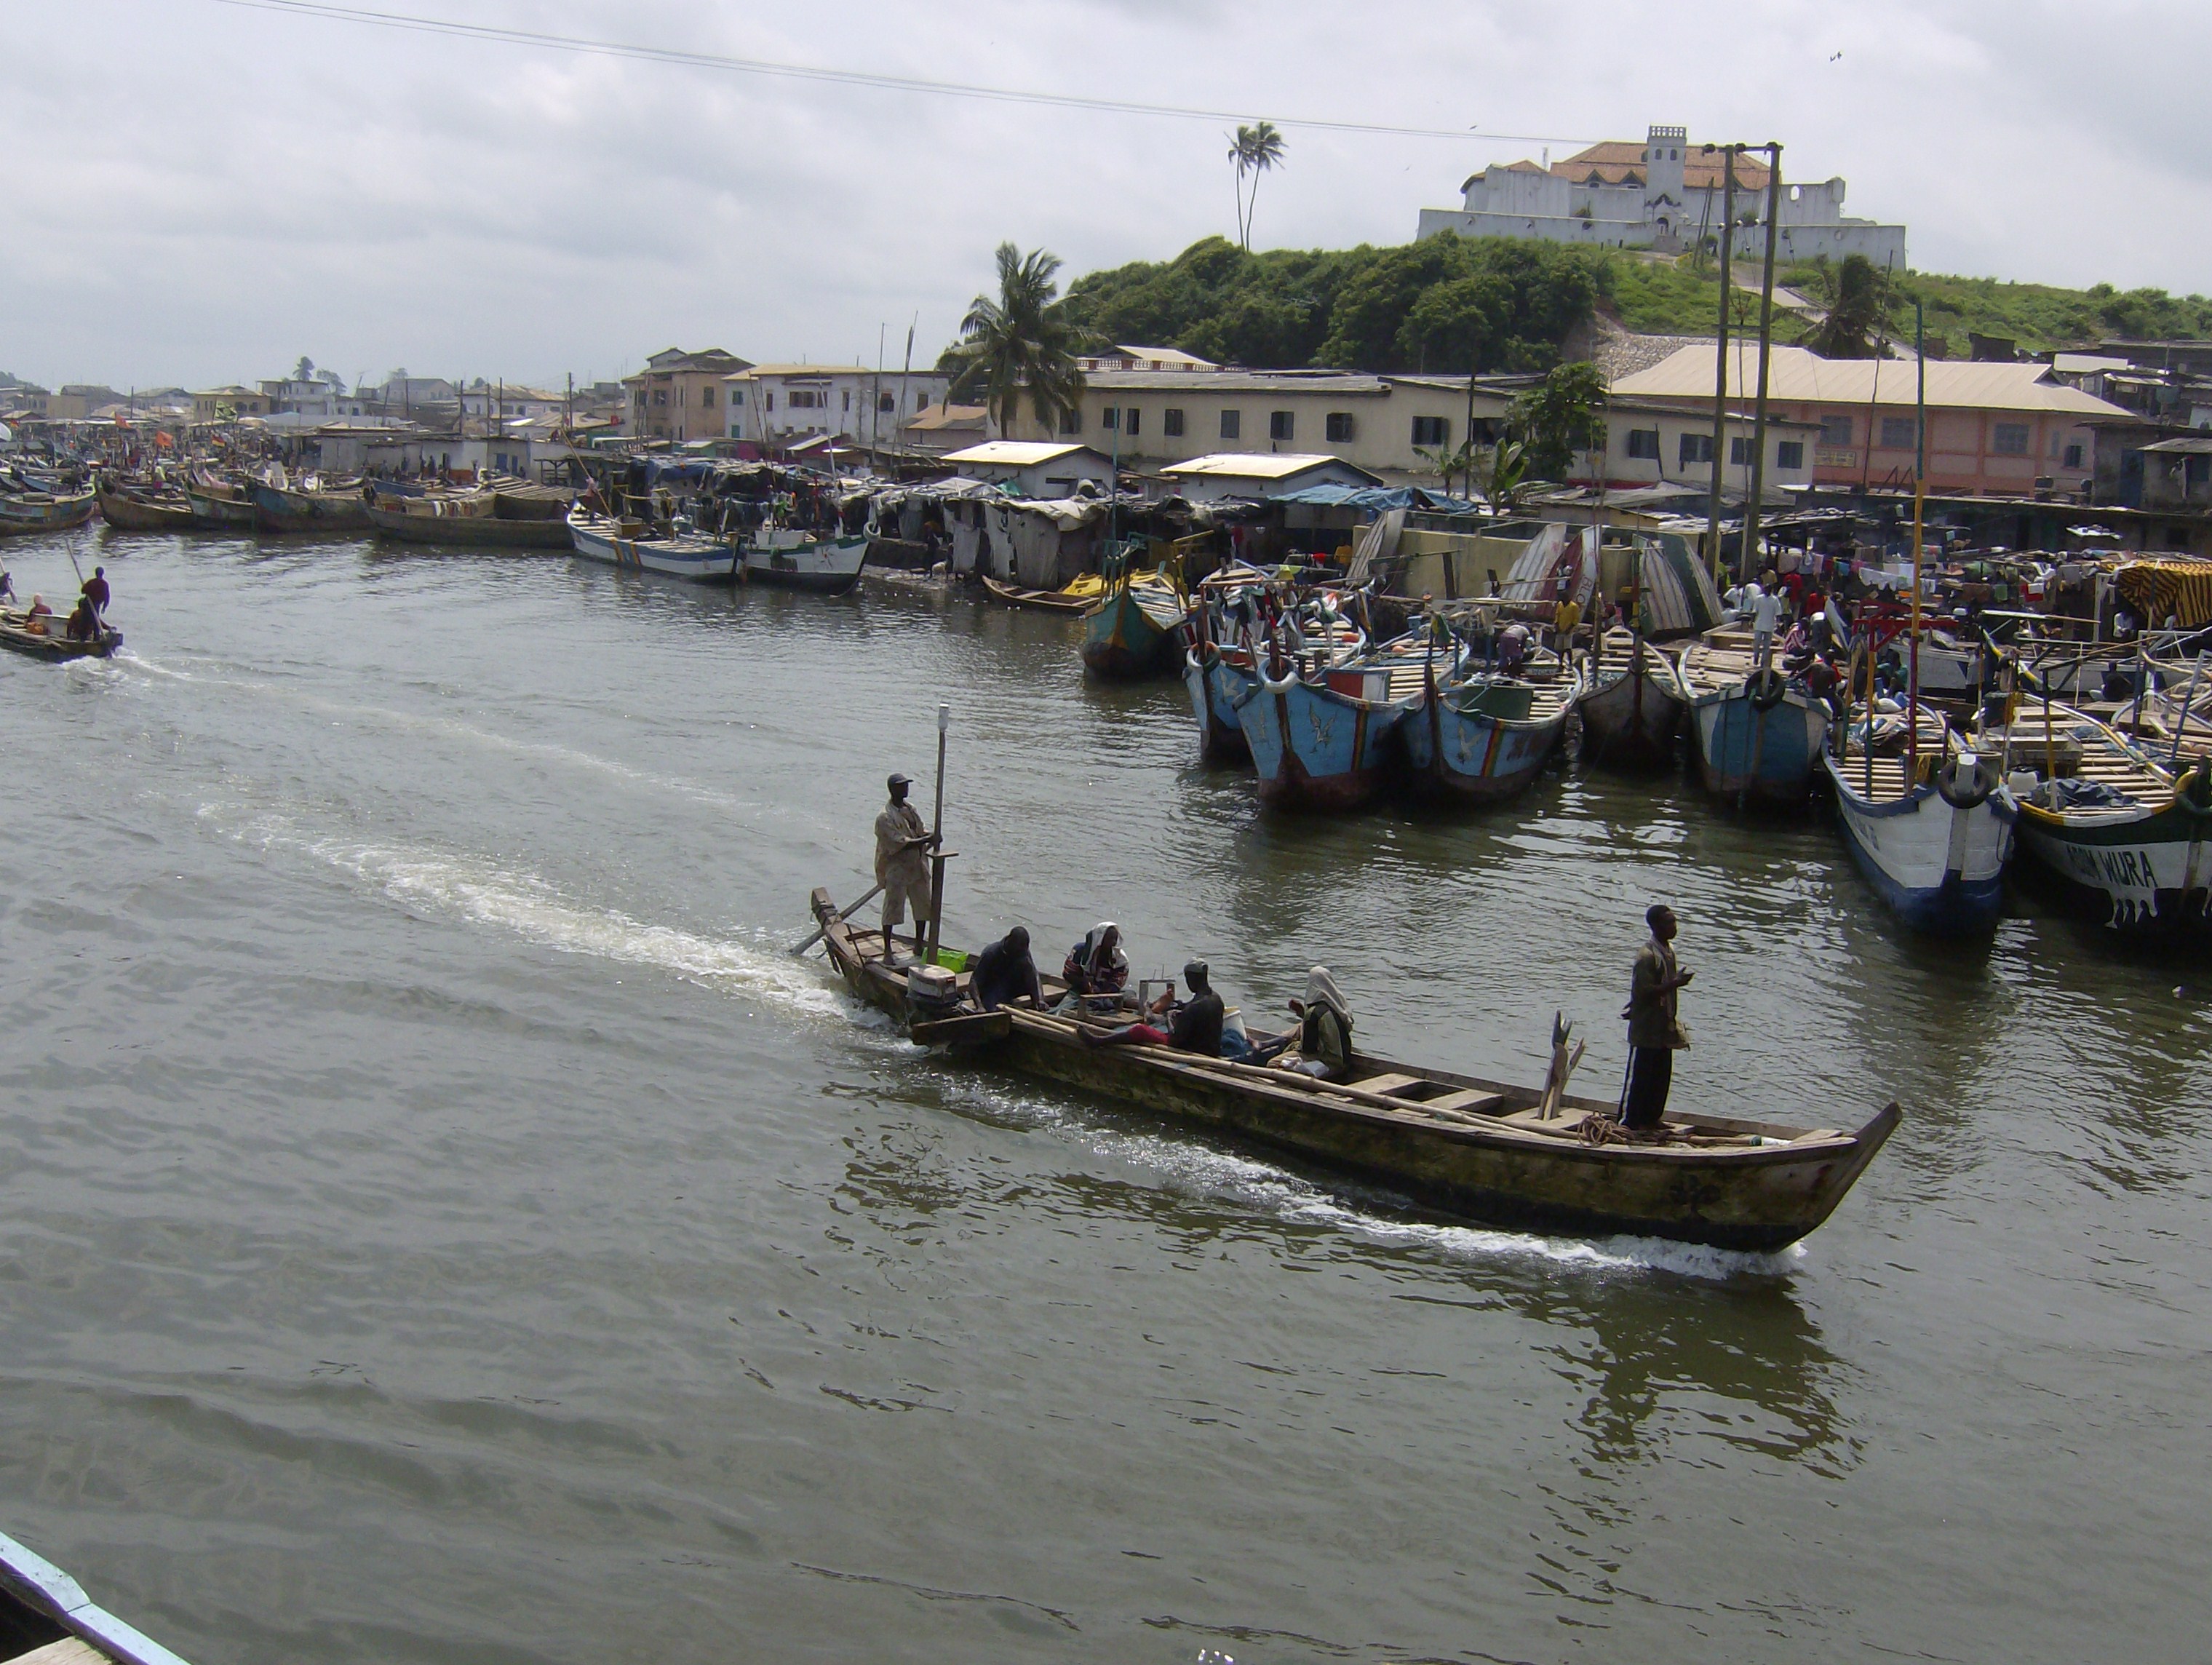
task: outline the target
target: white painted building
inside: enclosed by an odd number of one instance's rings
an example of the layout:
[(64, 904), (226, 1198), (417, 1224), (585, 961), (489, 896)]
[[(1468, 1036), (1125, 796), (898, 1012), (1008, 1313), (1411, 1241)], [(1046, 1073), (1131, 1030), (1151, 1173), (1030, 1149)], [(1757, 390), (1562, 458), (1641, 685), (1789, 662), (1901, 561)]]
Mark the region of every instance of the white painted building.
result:
[(994, 484), (1011, 485), (1024, 498), (1054, 499), (1073, 495), (1086, 481), (1103, 491), (1111, 489), (1114, 480), (1113, 459), (1085, 445), (1074, 442), (1030, 442), (995, 440), (948, 453), (943, 459), (958, 469), (962, 476)]
[(1338, 485), (1356, 488), (1383, 485), (1382, 478), (1333, 455), (1279, 453), (1268, 453), (1236, 452), (1200, 456), (1165, 466), (1159, 473), (1178, 494), (1194, 502), (1231, 498), (1264, 499), (1316, 485)]
[[(1644, 143), (1607, 141), (1559, 163), (1493, 163), (1463, 182), (1462, 208), (1421, 210), (1416, 239), (1441, 234), (1531, 238), (1560, 242), (1675, 252), (1717, 239), (1723, 222), (1726, 179), (1722, 151), (1691, 143), (1683, 127), (1654, 125)], [(1845, 181), (1838, 176), (1819, 183), (1788, 184), (1787, 153), (1778, 212), (1778, 258), (1788, 261), (1859, 253), (1886, 270), (1907, 268), (1906, 228), (1844, 216)], [(1764, 211), (1770, 171), (1761, 155), (1750, 152), (1736, 159), (1735, 252), (1741, 258), (1764, 258)]]
[(933, 368), (905, 372), (848, 366), (775, 364), (756, 366), (726, 379), (726, 436), (775, 447), (822, 434), (847, 438), (863, 447), (896, 447), (902, 424), (945, 398), (951, 377)]

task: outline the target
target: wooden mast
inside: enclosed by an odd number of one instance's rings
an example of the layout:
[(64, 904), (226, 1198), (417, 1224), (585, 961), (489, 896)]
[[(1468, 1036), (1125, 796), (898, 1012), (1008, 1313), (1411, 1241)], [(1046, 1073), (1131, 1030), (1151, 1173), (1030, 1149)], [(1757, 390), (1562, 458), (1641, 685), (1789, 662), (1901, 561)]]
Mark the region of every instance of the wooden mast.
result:
[(1722, 459), (1725, 456), (1730, 290), (1732, 276), (1735, 165), (1737, 145), (1720, 145), (1724, 173), (1723, 218), (1720, 244), (1719, 300), (1716, 361), (1716, 384), (1709, 509), (1708, 565), (1717, 586), (1720, 577), (1723, 490)]
[(1766, 429), (1771, 361), (1771, 341), (1778, 222), (1781, 144), (1770, 141), (1765, 147), (1769, 155), (1765, 244), (1763, 265), (1758, 372), (1749, 493), (1740, 555), (1739, 582), (1749, 581), (1755, 556), (1763, 501)]

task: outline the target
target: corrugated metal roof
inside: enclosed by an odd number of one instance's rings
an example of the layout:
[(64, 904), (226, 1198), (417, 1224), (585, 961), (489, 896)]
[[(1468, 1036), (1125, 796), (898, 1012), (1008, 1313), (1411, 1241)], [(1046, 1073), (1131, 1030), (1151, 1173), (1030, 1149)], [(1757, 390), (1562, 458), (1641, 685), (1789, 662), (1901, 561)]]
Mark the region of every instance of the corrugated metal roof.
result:
[(1378, 485), (1382, 478), (1341, 459), (1326, 454), (1260, 453), (1212, 453), (1168, 465), (1160, 471), (1164, 475), (1197, 477), (1221, 477), (1281, 480), (1321, 467), (1334, 465)]
[(1056, 461), (1077, 453), (1089, 452), (1100, 456), (1091, 447), (1078, 443), (1025, 442), (1000, 440), (989, 441), (945, 455), (945, 462), (1016, 467), (1028, 467)]
[[(1930, 407), (2009, 410), (2070, 415), (2087, 419), (2133, 419), (2124, 409), (2051, 380), (2048, 365), (1930, 361), (1927, 365), (1927, 402)], [(1916, 399), (1917, 368), (1911, 362), (1824, 359), (1802, 347), (1776, 347), (1771, 349), (1770, 398), (1788, 403), (1911, 407)], [(1712, 398), (1715, 388), (1714, 343), (1684, 346), (1659, 364), (1614, 382), (1616, 395), (1674, 399)], [(1731, 398), (1751, 398), (1757, 389), (1756, 348), (1747, 344), (1743, 351), (1729, 353), (1729, 390)]]

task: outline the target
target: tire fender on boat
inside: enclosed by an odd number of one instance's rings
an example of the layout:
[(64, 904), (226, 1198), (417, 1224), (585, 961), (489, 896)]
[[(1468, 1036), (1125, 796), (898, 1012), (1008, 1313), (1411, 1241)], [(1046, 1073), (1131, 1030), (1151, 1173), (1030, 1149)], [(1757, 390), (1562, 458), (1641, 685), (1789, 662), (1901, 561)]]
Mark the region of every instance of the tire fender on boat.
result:
[(1970, 811), (1981, 805), (1991, 794), (1996, 783), (1986, 766), (1977, 756), (1966, 784), (1960, 785), (1960, 759), (1948, 760), (1936, 776), (1937, 791), (1944, 802), (1958, 811)]
[(2212, 757), (2208, 757), (2179, 783), (2174, 800), (2185, 814), (2199, 821), (2212, 820)]
[(1771, 665), (1747, 678), (1745, 685), (1748, 702), (1753, 709), (1762, 712), (1771, 711), (1782, 702), (1787, 692), (1787, 679)]

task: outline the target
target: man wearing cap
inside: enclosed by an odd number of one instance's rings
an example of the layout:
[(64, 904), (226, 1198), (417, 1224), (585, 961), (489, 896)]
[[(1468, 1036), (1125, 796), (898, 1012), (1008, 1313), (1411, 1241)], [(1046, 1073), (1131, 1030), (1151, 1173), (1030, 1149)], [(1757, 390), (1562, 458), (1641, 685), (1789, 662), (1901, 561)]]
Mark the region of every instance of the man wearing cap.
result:
[(875, 821), (875, 874), (884, 894), (884, 933), (887, 954), (895, 947), (894, 933), (904, 918), (910, 901), (914, 910), (914, 945), (916, 954), (922, 952), (926, 924), (934, 916), (930, 867), (927, 852), (934, 841), (915, 808), (907, 801), (910, 781), (903, 774), (895, 773), (888, 778), (889, 803)]
[(1623, 1016), (1629, 1021), (1630, 1069), (1620, 1115), (1624, 1127), (1644, 1131), (1659, 1126), (1670, 1092), (1673, 1051), (1687, 1047), (1687, 1037), (1677, 1018), (1678, 993), (1695, 974), (1680, 970), (1671, 944), (1679, 928), (1672, 910), (1661, 903), (1646, 911), (1651, 937), (1637, 957), (1632, 973), (1631, 1001)]

